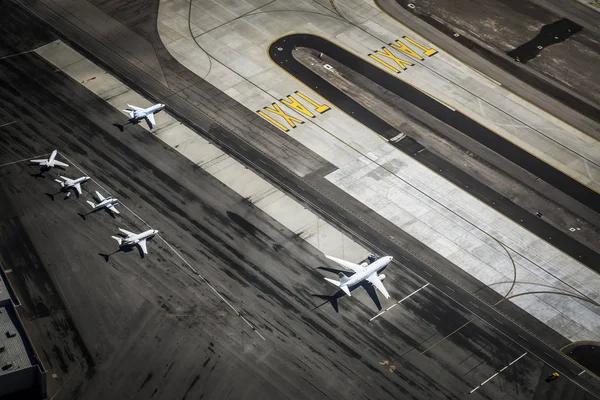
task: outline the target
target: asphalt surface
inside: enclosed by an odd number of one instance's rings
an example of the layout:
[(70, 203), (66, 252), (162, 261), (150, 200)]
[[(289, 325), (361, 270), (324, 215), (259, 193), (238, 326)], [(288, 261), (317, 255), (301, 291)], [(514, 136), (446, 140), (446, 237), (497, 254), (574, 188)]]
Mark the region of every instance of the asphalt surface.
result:
[[(544, 24), (550, 24), (560, 19), (563, 13), (556, 15), (532, 2), (506, 1), (489, 0), (481, 7), (460, 3), (446, 2), (437, 5), (434, 1), (417, 1), (414, 8), (408, 7), (409, 0), (399, 0), (395, 7), (402, 7), (409, 13), (422, 20), (452, 40), (486, 59), (527, 84), (548, 95), (596, 122), (600, 121), (598, 103), (598, 99), (593, 88), (596, 84), (593, 74), (595, 62), (585, 55), (595, 47), (595, 35), (587, 30), (572, 38), (570, 42), (548, 50), (547, 45), (557, 44), (553, 34), (548, 44), (543, 44), (544, 52), (527, 67), (515, 62), (512, 52), (529, 42), (530, 49), (523, 49), (525, 54), (520, 54), (520, 64), (530, 55), (529, 59), (538, 55), (542, 50), (537, 48), (540, 43), (533, 43), (536, 30), (541, 30)], [(489, 29), (494, 24), (501, 24), (503, 29)], [(389, 4), (382, 4), (389, 12)], [(457, 29), (461, 33), (456, 37)]]
[[(577, 376), (573, 365), (552, 348), (422, 262), (437, 256), (420, 252), (418, 258), (402, 249), (397, 241), (408, 240), (399, 231), (394, 241), (377, 229), (385, 223), (367, 212), (357, 218), (358, 205), (346, 198), (343, 207), (324, 194), (318, 176), (309, 184), (281, 167), (238, 136), (206, 122), (191, 104), (193, 91), (169, 99), (170, 110), (215, 143), (363, 242), (377, 243), (372, 250), (397, 256), (408, 267), (396, 275), (388, 267), (386, 283), (398, 298), (421, 287), (424, 281), (414, 274), (427, 276), (431, 285), (412, 298), (416, 303), (381, 316), (374, 331), (365, 326), (374, 309), (369, 298), (359, 295), (341, 305), (340, 315), (327, 308), (313, 312), (313, 292), (330, 290), (313, 267), (323, 263), (314, 250), (175, 153), (136, 127), (127, 130), (131, 136), (115, 133), (111, 124), (126, 119), (71, 81), (48, 85), (57, 74), (43, 75), (38, 64), (34, 74), (24, 66), (36, 63), (35, 56), (26, 56), (6, 76), (5, 88), (30, 80), (38, 82), (28, 101), (48, 105), (47, 116), (26, 117), (27, 129), (11, 124), (1, 139), (12, 160), (49, 147), (57, 147), (92, 175), (111, 181), (116, 193), (195, 265), (199, 265), (207, 280), (228, 289), (219, 292), (243, 308), (243, 313), (267, 340), (240, 332), (245, 325), (205, 284), (198, 282), (160, 238), (150, 244), (151, 255), (140, 262), (134, 254), (118, 254), (107, 265), (101, 257), (90, 258), (90, 252), (110, 250), (115, 223), (102, 218), (92, 227), (84, 225), (74, 210), (64, 206), (72, 201), (49, 203), (53, 211), (44, 210), (32, 219), (24, 209), (19, 214), (33, 227), (50, 223), (79, 234), (57, 237), (29, 228), (36, 251), (49, 259), (46, 266), (59, 273), (55, 281), (69, 284), (65, 303), (72, 304), (75, 323), (98, 366), (82, 393), (90, 398), (101, 398), (108, 393), (162, 398), (203, 393), (208, 397), (270, 398), (381, 397), (397, 396), (465, 398), (466, 393), (523, 351), (529, 353), (502, 376), (511, 382), (510, 386), (492, 380), (472, 395), (488, 398), (530, 398), (540, 378), (540, 357), (586, 388), (595, 383)], [(104, 45), (56, 18), (52, 26), (80, 45), (153, 99), (165, 98), (173, 93), (126, 62)], [(24, 181), (21, 175), (27, 168), (17, 164), (2, 172), (14, 204), (27, 208), (37, 206), (45, 180)], [(464, 325), (470, 314), (453, 301), (473, 302), (478, 318), (421, 356), (421, 352)], [(24, 100), (7, 88), (5, 108)], [(233, 214), (244, 217), (254, 228), (250, 236)], [(70, 104), (79, 95), (88, 113), (84, 114)], [(515, 317), (518, 311), (503, 303), (501, 311)], [(169, 317), (178, 306), (188, 315)], [(128, 227), (142, 224), (127, 214)], [(473, 358), (477, 354), (488, 357), (483, 364)], [(46, 12), (40, 4), (29, 4), (38, 12)], [(434, 287), (447, 288), (453, 300)], [(229, 320), (221, 314), (225, 311), (235, 316)], [(485, 356), (477, 349), (483, 343)], [(482, 289), (482, 296), (494, 296)]]
[[(500, 53), (494, 52), (486, 54), (480, 54), (478, 47), (473, 47), (473, 41), (465, 42), (463, 36), (456, 38), (453, 31), (445, 29), (439, 24), (432, 25), (400, 6), (396, 0), (375, 0), (378, 7), (405, 26), (425, 37), (437, 47), (442, 49), (464, 63), (476, 69), (491, 78), (499, 82), (508, 90), (576, 128), (600, 140), (600, 123), (591, 118), (587, 117), (576, 107), (566, 107), (564, 102), (555, 98), (562, 93), (544, 93), (553, 86), (550, 81), (550, 86), (540, 87), (536, 83), (543, 75), (534, 71), (530, 68), (519, 63)], [(592, 26), (596, 26), (594, 33), (598, 34), (598, 25), (595, 21), (595, 13), (587, 7), (577, 2), (567, 3), (561, 3), (555, 0), (538, 0), (537, 2), (578, 23), (593, 32)], [(505, 69), (507, 65), (499, 66), (496, 60), (487, 60), (488, 54), (494, 54), (498, 58), (508, 61), (513, 69)], [(524, 80), (521, 74), (530, 75), (535, 75), (533, 81)], [(564, 87), (560, 91), (566, 90), (569, 97), (573, 97), (573, 92)], [(549, 84), (548, 79), (542, 79), (543, 84)], [(579, 61), (590, 62), (584, 59)]]

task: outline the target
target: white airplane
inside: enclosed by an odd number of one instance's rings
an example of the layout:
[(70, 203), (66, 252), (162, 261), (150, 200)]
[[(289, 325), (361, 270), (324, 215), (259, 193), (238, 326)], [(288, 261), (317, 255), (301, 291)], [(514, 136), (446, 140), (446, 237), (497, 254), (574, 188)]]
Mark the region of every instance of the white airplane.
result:
[(326, 255), (327, 258), (354, 272), (350, 277), (346, 276), (343, 272), (339, 272), (340, 282), (333, 279), (325, 278), (324, 279), (343, 290), (348, 296), (351, 296), (350, 288), (359, 284), (365, 280), (370, 283), (385, 296), (388, 300), (390, 296), (382, 282), (385, 278), (385, 275), (378, 273), (388, 266), (393, 259), (391, 256), (382, 257), (369, 264), (365, 262), (359, 265), (354, 263)]
[(154, 236), (159, 231), (151, 229), (144, 232), (138, 234), (119, 228), (119, 232), (120, 231), (127, 236), (125, 238), (117, 236), (110, 236), (114, 239), (118, 241), (120, 247), (130, 247), (136, 245), (140, 247), (144, 254), (148, 254), (146, 240)]
[(66, 198), (70, 197), (71, 193), (70, 189), (75, 189), (78, 198), (82, 193), (81, 185), (90, 179), (90, 177), (86, 176), (81, 177), (76, 179), (71, 179), (64, 176), (59, 176), (64, 180), (55, 179), (56, 182), (60, 183), (62, 192), (66, 192)]
[(151, 131), (156, 124), (155, 120), (154, 115), (160, 111), (165, 108), (165, 104), (159, 103), (145, 109), (128, 104), (129, 109), (122, 110), (130, 115), (129, 123), (137, 124), (142, 120), (146, 121)]
[(59, 161), (55, 159), (57, 155), (58, 151), (59, 150), (54, 150), (48, 159), (38, 159), (30, 160), (30, 163), (37, 164), (44, 169), (49, 169), (56, 166), (59, 167), (63, 168), (67, 168), (69, 165), (65, 163)]
[(96, 198), (99, 202), (97, 204), (91, 201), (86, 202), (91, 206), (93, 210), (92, 212), (104, 208), (115, 214), (120, 214), (118, 210), (114, 207), (119, 204), (117, 199), (110, 196), (105, 198), (105, 197), (101, 195), (98, 191), (95, 190)]

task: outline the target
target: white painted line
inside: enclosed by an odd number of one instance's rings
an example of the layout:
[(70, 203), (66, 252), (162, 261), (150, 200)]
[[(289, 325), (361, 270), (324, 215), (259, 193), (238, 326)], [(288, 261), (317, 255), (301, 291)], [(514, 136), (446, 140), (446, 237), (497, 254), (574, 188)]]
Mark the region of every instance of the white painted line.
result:
[(496, 318), (494, 317), (492, 317), (494, 320), (500, 324), (502, 324), (502, 322)]
[(586, 372), (587, 371), (583, 370), (577, 375), (580, 376)]
[(8, 270), (3, 271), (7, 274), (12, 272), (12, 269), (8, 269)]
[(373, 321), (375, 319), (393, 307), (401, 303), (410, 297), (415, 294), (429, 285), (429, 283), (428, 283), (423, 286), (405, 297), (399, 301), (395, 304), (389, 307), (385, 310), (376, 315), (369, 320), (369, 322)]
[(10, 122), (2, 124), (1, 126), (0, 124), (0, 128), (7, 126), (8, 126), (17, 122), (16, 120), (11, 122)]
[(476, 308), (479, 308), (477, 305), (470, 301), (468, 302)]
[(447, 288), (453, 292), (455, 292), (455, 290), (450, 287), (446, 285)]
[(500, 370), (484, 381), (479, 385), (470, 391), (469, 394), (471, 394), (477, 390), (482, 386), (488, 382), (499, 374), (513, 364), (519, 360), (523, 357), (529, 353), (526, 352), (510, 363), (506, 366), (504, 367)]
[(423, 271), (424, 273), (430, 276), (433, 276), (431, 274), (426, 271)]
[[(178, 253), (170, 243), (165, 240), (162, 236), (157, 234), (156, 236), (162, 240), (176, 256), (180, 258), (189, 268), (192, 271), (226, 304), (255, 332), (264, 340), (266, 340), (258, 331), (255, 327), (246, 320), (235, 307), (228, 302), (200, 273), (185, 259)], [(149, 224), (131, 209), (122, 202), (120, 200), (119, 205), (130, 212), (139, 220), (150, 228), (152, 228), (150, 224)], [(66, 160), (75, 168), (85, 175), (90, 176), (73, 162), (67, 158), (64, 154), (60, 153), (62, 157)], [(95, 183), (95, 184), (108, 194), (112, 193), (102, 186), (99, 182), (92, 178), (89, 179)]]
[(483, 382), (481, 385), (483, 385), (495, 377), (500, 373), (498, 372), (496, 372), (496, 373)]

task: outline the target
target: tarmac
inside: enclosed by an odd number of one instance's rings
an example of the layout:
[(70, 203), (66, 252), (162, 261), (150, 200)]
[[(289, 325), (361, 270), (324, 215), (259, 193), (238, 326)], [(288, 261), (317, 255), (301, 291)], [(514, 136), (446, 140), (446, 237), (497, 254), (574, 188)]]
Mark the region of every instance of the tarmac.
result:
[[(342, 301), (339, 314), (326, 304), (319, 308), (312, 294), (332, 292), (315, 267), (324, 264), (322, 253), (141, 127), (132, 126), (122, 135), (112, 124), (126, 121), (122, 114), (33, 53), (2, 60), (2, 119), (18, 121), (3, 127), (2, 146), (9, 150), (2, 156), (0, 173), (6, 184), (5, 195), (13, 210), (1, 220), (23, 222), (15, 243), (28, 236), (32, 243), (21, 254), (38, 254), (45, 268), (39, 268), (15, 251), (13, 275), (27, 293), (27, 276), (47, 269), (53, 285), (46, 283), (50, 296), (58, 292), (74, 322), (61, 335), (81, 336), (83, 345), (71, 348), (83, 356), (68, 357), (67, 372), (57, 369), (56, 397), (104, 398), (110, 395), (168, 398), (205, 396), (209, 398), (342, 398), (408, 396), (419, 398), (463, 398), (474, 389), (473, 398), (533, 398), (546, 371), (539, 359), (565, 371), (565, 377), (591, 388), (595, 384), (555, 351), (565, 341), (507, 304), (499, 314), (439, 274), (423, 280), (427, 266), (371, 227), (387, 224), (363, 207), (367, 225), (352, 213), (362, 205), (347, 196), (344, 208), (297, 178), (330, 168), (322, 157), (301, 158), (302, 146), (287, 147), (293, 152), (278, 154), (291, 171), (273, 163), (225, 129), (207, 123), (203, 113), (193, 114), (174, 96), (170, 112), (243, 160), (263, 164), (258, 173), (270, 181), (285, 182), (294, 196), (331, 221), (374, 250), (401, 254), (385, 282), (398, 300), (412, 296), (373, 321), (374, 307), (364, 292)], [(94, 178), (84, 194), (100, 188), (121, 198), (127, 209), (119, 223), (100, 213), (84, 221), (76, 214), (86, 210), (83, 200), (51, 200), (42, 194), (53, 188), (54, 171), (43, 179), (31, 177), (31, 168), (17, 161), (44, 153), (58, 146), (64, 159)], [(118, 226), (140, 230), (149, 225), (161, 232), (149, 245), (150, 254), (142, 260), (135, 252), (114, 254), (108, 263), (96, 253), (114, 250), (115, 244), (110, 237)], [(136, 88), (159, 93), (160, 89), (140, 75), (137, 81), (124, 74)], [(198, 107), (205, 106), (189, 91), (179, 91)], [(344, 196), (321, 181), (317, 189)], [(441, 260), (421, 247), (418, 256)], [(585, 399), (586, 393), (567, 383), (575, 395)], [(491, 301), (495, 295), (482, 289), (481, 298)], [(219, 123), (238, 124), (245, 120), (228, 121), (225, 114)], [(108, 61), (102, 49), (91, 56)], [(485, 380), (510, 364), (499, 378)], [(411, 241), (399, 231), (393, 231), (400, 241)], [(274, 145), (264, 151), (275, 153), (282, 150)], [(474, 301), (475, 308), (460, 306), (469, 300)], [(122, 72), (123, 64), (115, 63), (112, 68)], [(293, 143), (281, 135), (280, 143)], [(32, 317), (32, 327), (42, 322)], [(255, 126), (266, 126), (260, 117)], [(61, 313), (52, 311), (50, 319)]]

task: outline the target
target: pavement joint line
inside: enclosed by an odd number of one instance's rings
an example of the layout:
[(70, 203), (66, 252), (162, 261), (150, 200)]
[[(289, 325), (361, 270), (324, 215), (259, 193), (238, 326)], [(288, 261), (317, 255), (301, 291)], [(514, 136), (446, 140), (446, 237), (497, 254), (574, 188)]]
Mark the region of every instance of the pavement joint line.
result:
[(476, 308), (479, 308), (479, 306), (478, 306), (474, 303), (470, 301), (469, 302), (470, 304)]
[(2, 124), (1, 126), (0, 124), (0, 128), (11, 125), (17, 122), (17, 120), (14, 120), (14, 121)]
[(499, 374), (513, 364), (529, 353), (526, 352), (511, 362), (503, 368), (488, 378), (479, 385), (470, 391), (469, 394), (471, 394), (477, 390)]
[(379, 316), (388, 311), (392, 308), (398, 305), (410, 297), (415, 294), (429, 285), (429, 283), (427, 283), (421, 287), (410, 294), (406, 296), (402, 299), (396, 303), (389, 307), (385, 310), (379, 313), (370, 319), (369, 322), (373, 321), (375, 319)]
[[(219, 293), (190, 263), (165, 239), (161, 235), (157, 234), (158, 237), (168, 246), (170, 250), (186, 264), (189, 268), (192, 271), (225, 303), (254, 331), (264, 340), (266, 340), (254, 326), (248, 322), (234, 306), (226, 300), (224, 296)], [(144, 224), (151, 228), (153, 227), (131, 209), (122, 202), (119, 202), (120, 205), (131, 213)], [(60, 153), (64, 159), (68, 161), (75, 168), (85, 175), (88, 176), (85, 172), (62, 153)], [(102, 186), (98, 181), (91, 177), (90, 180), (107, 193), (110, 194), (112, 193)]]
[(519, 334), (517, 334), (519, 337), (526, 341), (528, 341), (526, 338)]
[(30, 50), (18, 53), (5, 56), (1, 57), (0, 56), (0, 60), (6, 59), (22, 55), (36, 51), (38, 49), (32, 49)]
[(464, 327), (468, 325), (473, 321), (475, 317), (474, 318), (469, 320), (464, 324), (443, 338), (438, 341), (434, 344), (422, 352), (421, 353), (422, 355), (426, 353), (439, 344), (460, 330)]

